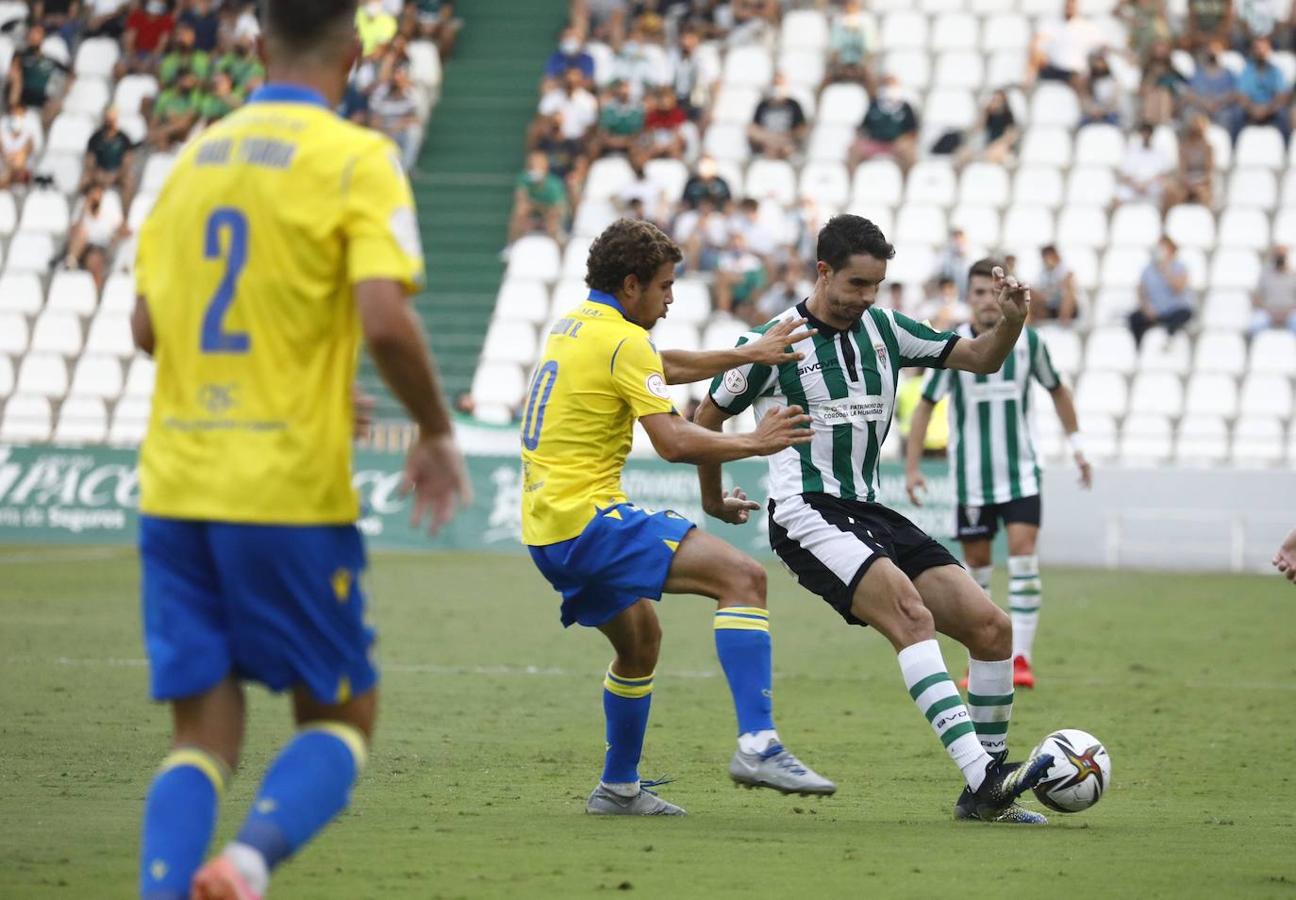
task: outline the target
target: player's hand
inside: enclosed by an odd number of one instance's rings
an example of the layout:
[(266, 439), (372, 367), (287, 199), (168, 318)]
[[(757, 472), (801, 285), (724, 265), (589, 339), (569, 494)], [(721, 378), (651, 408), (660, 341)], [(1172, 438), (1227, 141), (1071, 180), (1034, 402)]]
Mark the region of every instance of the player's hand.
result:
[(922, 507), (922, 497), (926, 492), (926, 481), (920, 470), (907, 470), (906, 475), (906, 491), (911, 502), (915, 506)]
[(414, 495), (411, 526), (417, 529), (426, 521), (429, 533), (434, 535), (452, 519), (458, 510), (472, 503), (472, 491), (463, 458), (451, 433), (435, 435), (421, 435), (408, 451), (402, 488), (403, 493)]
[(792, 446), (808, 443), (812, 440), (813, 432), (808, 427), (811, 420), (798, 405), (773, 409), (761, 420), (755, 432), (758, 455), (770, 455)]
[(803, 318), (795, 318), (777, 323), (757, 340), (745, 345), (743, 349), (749, 351), (749, 362), (774, 367), (790, 362), (803, 360), (806, 354), (789, 349), (794, 345), (811, 337), (817, 333), (816, 329), (810, 328), (799, 330), (808, 321)]
[(1296, 584), (1296, 530), (1293, 530), (1280, 546), (1272, 562), (1275, 567), (1286, 577), (1288, 581)]
[(1092, 466), (1087, 460), (1082, 453), (1076, 453), (1074, 456), (1080, 475), (1079, 482), (1084, 489), (1088, 490), (1092, 488), (1093, 480)]
[(712, 505), (705, 510), (707, 514), (729, 524), (739, 525), (745, 524), (749, 519), (750, 513), (760, 509), (760, 504), (750, 500), (741, 488), (735, 487), (729, 492), (722, 495), (720, 506)]
[(354, 413), (353, 436), (356, 440), (366, 438), (373, 423), (373, 417), (376, 407), (376, 399), (361, 389), (358, 384), (352, 388), (353, 409)]
[(1002, 314), (1010, 325), (1020, 325), (1025, 322), (1029, 308), (1030, 298), (1030, 289), (1028, 284), (1019, 281), (1013, 276), (1005, 274), (1003, 268), (995, 266), (992, 272), (996, 291), (998, 292), (998, 301)]

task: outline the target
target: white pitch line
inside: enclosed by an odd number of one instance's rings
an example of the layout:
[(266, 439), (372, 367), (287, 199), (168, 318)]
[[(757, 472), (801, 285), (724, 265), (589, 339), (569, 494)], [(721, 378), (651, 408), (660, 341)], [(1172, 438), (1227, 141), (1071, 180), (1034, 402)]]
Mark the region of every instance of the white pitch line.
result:
[[(590, 671), (573, 671), (551, 666), (497, 664), (489, 665), (459, 666), (425, 663), (379, 663), (379, 670), (385, 673), (451, 676), (563, 677), (589, 678)], [(1265, 691), (1296, 692), (1296, 683), (1256, 681), (1250, 682), (1175, 682), (1150, 679), (1149, 684), (1161, 687), (1178, 687), (1196, 690)], [(3, 658), (6, 664), (29, 664), (37, 662), (69, 667), (140, 668), (148, 666), (145, 658), (77, 658), (61, 656), (52, 659), (13, 657)], [(1057, 679), (1062, 686), (1102, 687), (1128, 684), (1130, 679)], [(660, 673), (663, 678), (710, 679), (721, 675), (717, 670), (666, 670)], [(837, 676), (828, 676), (832, 680), (858, 680)], [(784, 674), (775, 672), (777, 678)]]

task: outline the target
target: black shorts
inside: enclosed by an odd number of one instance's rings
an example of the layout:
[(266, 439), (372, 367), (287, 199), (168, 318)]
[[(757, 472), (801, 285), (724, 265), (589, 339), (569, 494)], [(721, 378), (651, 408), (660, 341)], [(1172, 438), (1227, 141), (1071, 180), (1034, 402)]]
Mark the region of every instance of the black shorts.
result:
[(1005, 526), (1011, 523), (1029, 524), (1038, 527), (1041, 523), (1041, 497), (1037, 494), (1001, 503), (982, 506), (970, 506), (958, 505), (956, 513), (956, 536), (960, 541), (991, 540), (996, 535), (1001, 521)]
[(911, 581), (927, 569), (947, 565), (960, 565), (953, 555), (904, 516), (880, 504), (843, 500), (824, 493), (808, 493), (769, 504), (769, 527), (771, 547), (803, 587), (824, 599), (850, 624), (867, 625), (849, 611), (854, 591), (872, 563), (882, 556), (891, 559)]

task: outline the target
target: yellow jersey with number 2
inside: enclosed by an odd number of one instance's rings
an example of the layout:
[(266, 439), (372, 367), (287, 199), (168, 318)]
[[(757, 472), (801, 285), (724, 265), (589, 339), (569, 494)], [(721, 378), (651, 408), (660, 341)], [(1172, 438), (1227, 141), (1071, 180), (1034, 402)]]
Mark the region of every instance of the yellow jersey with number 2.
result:
[(344, 524), (357, 519), (359, 502), (351, 485), (352, 396), (361, 332), (352, 288), (365, 280), (396, 280), (411, 292), (423, 281), (423, 264), (412, 193), (391, 140), (338, 118), (315, 90), (274, 83), (255, 92), (246, 105), (203, 133), (182, 151), (140, 234), (135, 281), (153, 322), (157, 376), (149, 428), (141, 450), (141, 511), (157, 517), (284, 525)]
[(633, 425), (637, 418), (653, 414), (674, 412), (660, 357), (643, 328), (627, 319), (615, 296), (592, 290), (588, 300), (554, 324), (530, 389), (523, 415), (523, 543), (538, 547), (576, 538), (594, 517), (596, 510), (628, 501), (621, 484), (622, 470), (633, 440)]

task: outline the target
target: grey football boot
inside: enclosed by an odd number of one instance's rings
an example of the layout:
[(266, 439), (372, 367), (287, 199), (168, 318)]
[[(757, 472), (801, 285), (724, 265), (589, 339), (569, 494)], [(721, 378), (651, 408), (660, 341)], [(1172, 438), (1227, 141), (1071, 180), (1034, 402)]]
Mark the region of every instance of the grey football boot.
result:
[(659, 815), (682, 816), (688, 813), (682, 808), (664, 800), (649, 788), (665, 782), (651, 781), (643, 781), (637, 794), (626, 797), (609, 790), (601, 782), (588, 797), (586, 805), (586, 813), (596, 815)]
[(837, 789), (835, 784), (816, 773), (778, 743), (772, 740), (763, 752), (745, 753), (740, 749), (735, 752), (729, 767), (729, 774), (735, 783), (749, 788), (763, 787), (776, 790), (784, 794), (817, 795), (823, 796), (832, 795)]

